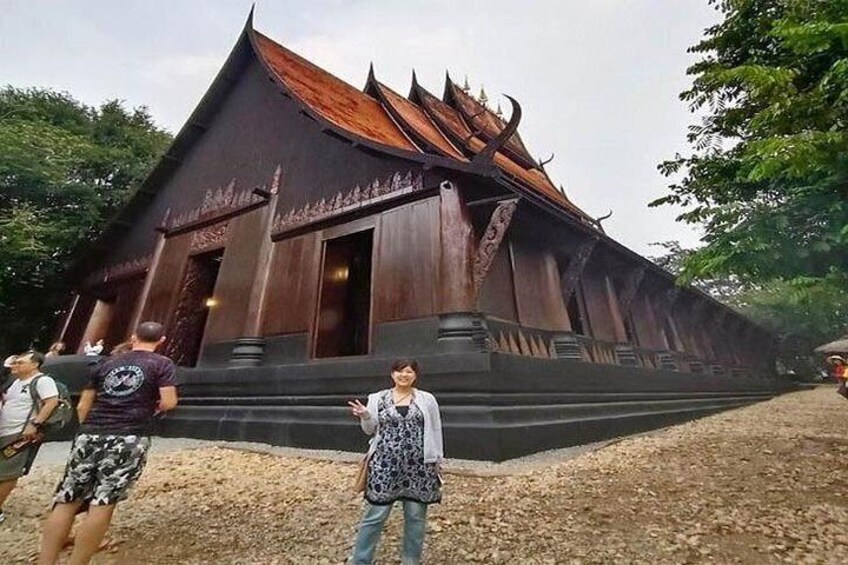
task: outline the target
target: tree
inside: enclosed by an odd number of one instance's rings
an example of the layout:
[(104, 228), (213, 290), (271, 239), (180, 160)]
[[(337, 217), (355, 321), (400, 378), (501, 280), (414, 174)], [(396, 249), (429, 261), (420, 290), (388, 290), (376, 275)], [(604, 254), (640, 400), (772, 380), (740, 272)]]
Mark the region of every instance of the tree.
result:
[(789, 280), (796, 278), (844, 278), (848, 269), (848, 32), (848, 0), (708, 0), (725, 16), (722, 22), (707, 29), (705, 38), (689, 50), (703, 57), (686, 72), (694, 77), (691, 88), (680, 95), (693, 111), (705, 113), (700, 123), (691, 126), (688, 139), (695, 149), (690, 156), (677, 156), (658, 167), (666, 176), (683, 176), (670, 187), (670, 193), (651, 205), (678, 204), (687, 210), (679, 219), (705, 227), (704, 245), (685, 262), (684, 277), (692, 278), (732, 274), (754, 281)]
[(0, 91), (0, 310), (3, 322), (0, 326), (0, 351), (16, 350), (49, 339), (57, 314), (69, 290), (68, 283), (61, 275), (83, 243), (95, 237), (106, 221), (124, 201), (132, 188), (138, 185), (170, 142), (172, 136), (155, 125), (146, 108), (125, 109), (119, 100), (108, 101), (96, 109), (83, 105), (67, 94), (43, 89), (19, 89), (8, 86)]

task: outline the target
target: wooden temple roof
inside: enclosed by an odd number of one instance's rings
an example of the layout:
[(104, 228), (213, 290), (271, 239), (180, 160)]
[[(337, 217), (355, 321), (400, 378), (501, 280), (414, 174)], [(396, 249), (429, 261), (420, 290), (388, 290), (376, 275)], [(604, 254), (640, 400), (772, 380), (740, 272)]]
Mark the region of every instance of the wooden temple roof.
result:
[(432, 147), (444, 155), (465, 162), (469, 160), (452, 144), (445, 135), (421, 107), (400, 95), (381, 83), (375, 83), (379, 95), (389, 109), (393, 110), (401, 121), (418, 134)]
[[(356, 141), (367, 140), (375, 143), (377, 149), (388, 149), (394, 155), (402, 154), (437, 157), (443, 167), (454, 163), (466, 171), (471, 160), (503, 132), (507, 124), (479, 102), (464, 92), (447, 77), (443, 101), (418, 86), (414, 76), (410, 96), (405, 98), (377, 80), (371, 68), (365, 90), (357, 89), (253, 29), (250, 20), (247, 27), (254, 50), (265, 67), (284, 88), (310, 110)], [(564, 193), (555, 187), (539, 164), (531, 156), (516, 131), (498, 147), (492, 158), (492, 165), (504, 176), (521, 187), (538, 195), (584, 223), (593, 224), (591, 218), (571, 202)]]
[[(507, 124), (493, 112), (459, 87), (447, 75), (446, 80), (444, 100), (457, 108), (466, 122), (487, 141), (496, 138), (503, 130)], [(520, 163), (524, 168), (535, 169), (540, 167), (530, 155), (517, 131), (505, 143), (502, 150), (510, 159)]]
[(278, 78), (282, 82), (303, 102), (327, 120), (340, 127), (372, 141), (408, 151), (418, 151), (403, 132), (393, 121), (379, 102), (258, 32), (254, 32), (257, 40), (258, 55), (262, 57)]

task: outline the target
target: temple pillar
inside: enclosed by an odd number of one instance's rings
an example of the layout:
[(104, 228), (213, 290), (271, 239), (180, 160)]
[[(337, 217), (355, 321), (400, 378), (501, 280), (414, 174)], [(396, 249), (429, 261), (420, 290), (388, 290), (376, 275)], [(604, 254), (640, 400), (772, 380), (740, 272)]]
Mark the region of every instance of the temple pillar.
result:
[[(473, 268), (477, 252), (470, 214), (461, 197), (458, 187), (449, 181), (441, 182), (439, 194), (440, 217), (439, 224), (441, 246), (440, 261), (440, 286), (438, 310), (442, 312), (468, 312), (475, 309), (475, 289)], [(506, 227), (500, 232), (501, 238)]]
[[(129, 325), (130, 333), (134, 333), (136, 328), (140, 322), (142, 322), (141, 318), (148, 300), (153, 282), (159, 271), (159, 267), (166, 240), (166, 226), (170, 213), (170, 208), (166, 212), (160, 227), (156, 230), (158, 234), (153, 256), (140, 294), (137, 300)], [(167, 320), (162, 320), (163, 324)]]
[(246, 317), (243, 332), (243, 337), (237, 339), (231, 353), (229, 364), (235, 366), (255, 366), (263, 364), (265, 341), (261, 334), (265, 301), (271, 270), (271, 263), (273, 256), (273, 243), (271, 239), (274, 223), (274, 216), (278, 201), (281, 177), (281, 167), (277, 166), (269, 191), (260, 195), (266, 196), (268, 201), (261, 214), (260, 219), (263, 233), (257, 253), (258, 257), (253, 281), (251, 285)]

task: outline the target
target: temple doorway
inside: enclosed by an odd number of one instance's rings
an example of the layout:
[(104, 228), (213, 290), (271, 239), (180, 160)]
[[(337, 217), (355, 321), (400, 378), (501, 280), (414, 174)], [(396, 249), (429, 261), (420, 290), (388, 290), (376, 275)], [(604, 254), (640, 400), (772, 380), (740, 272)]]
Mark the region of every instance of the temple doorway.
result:
[(318, 306), (314, 355), (319, 358), (364, 355), (368, 353), (369, 347), (373, 229), (325, 241), (321, 277), (320, 296)]
[(217, 306), (217, 300), (213, 294), (224, 250), (220, 250), (189, 257), (178, 301), (169, 328), (169, 338), (165, 345), (166, 353), (178, 366), (192, 366), (196, 364), (203, 340), (209, 309)]

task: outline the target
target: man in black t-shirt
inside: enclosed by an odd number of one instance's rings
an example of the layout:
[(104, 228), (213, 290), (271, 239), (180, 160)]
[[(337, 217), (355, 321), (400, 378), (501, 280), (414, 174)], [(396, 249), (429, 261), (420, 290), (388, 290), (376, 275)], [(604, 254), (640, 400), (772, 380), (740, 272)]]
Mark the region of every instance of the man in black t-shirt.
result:
[(96, 551), (109, 526), (116, 504), (126, 498), (130, 490), (142, 473), (150, 444), (149, 429), (155, 415), (176, 408), (177, 402), (174, 362), (154, 351), (165, 341), (164, 326), (155, 322), (143, 322), (132, 337), (132, 350), (104, 362), (93, 369), (89, 382), (81, 394), (77, 409), (81, 425), (73, 444), (64, 476), (56, 491), (53, 510), (45, 523), (39, 564), (54, 564), (66, 539), (76, 514), (83, 508), (88, 508), (88, 514), (78, 528), (70, 563), (88, 563)]

